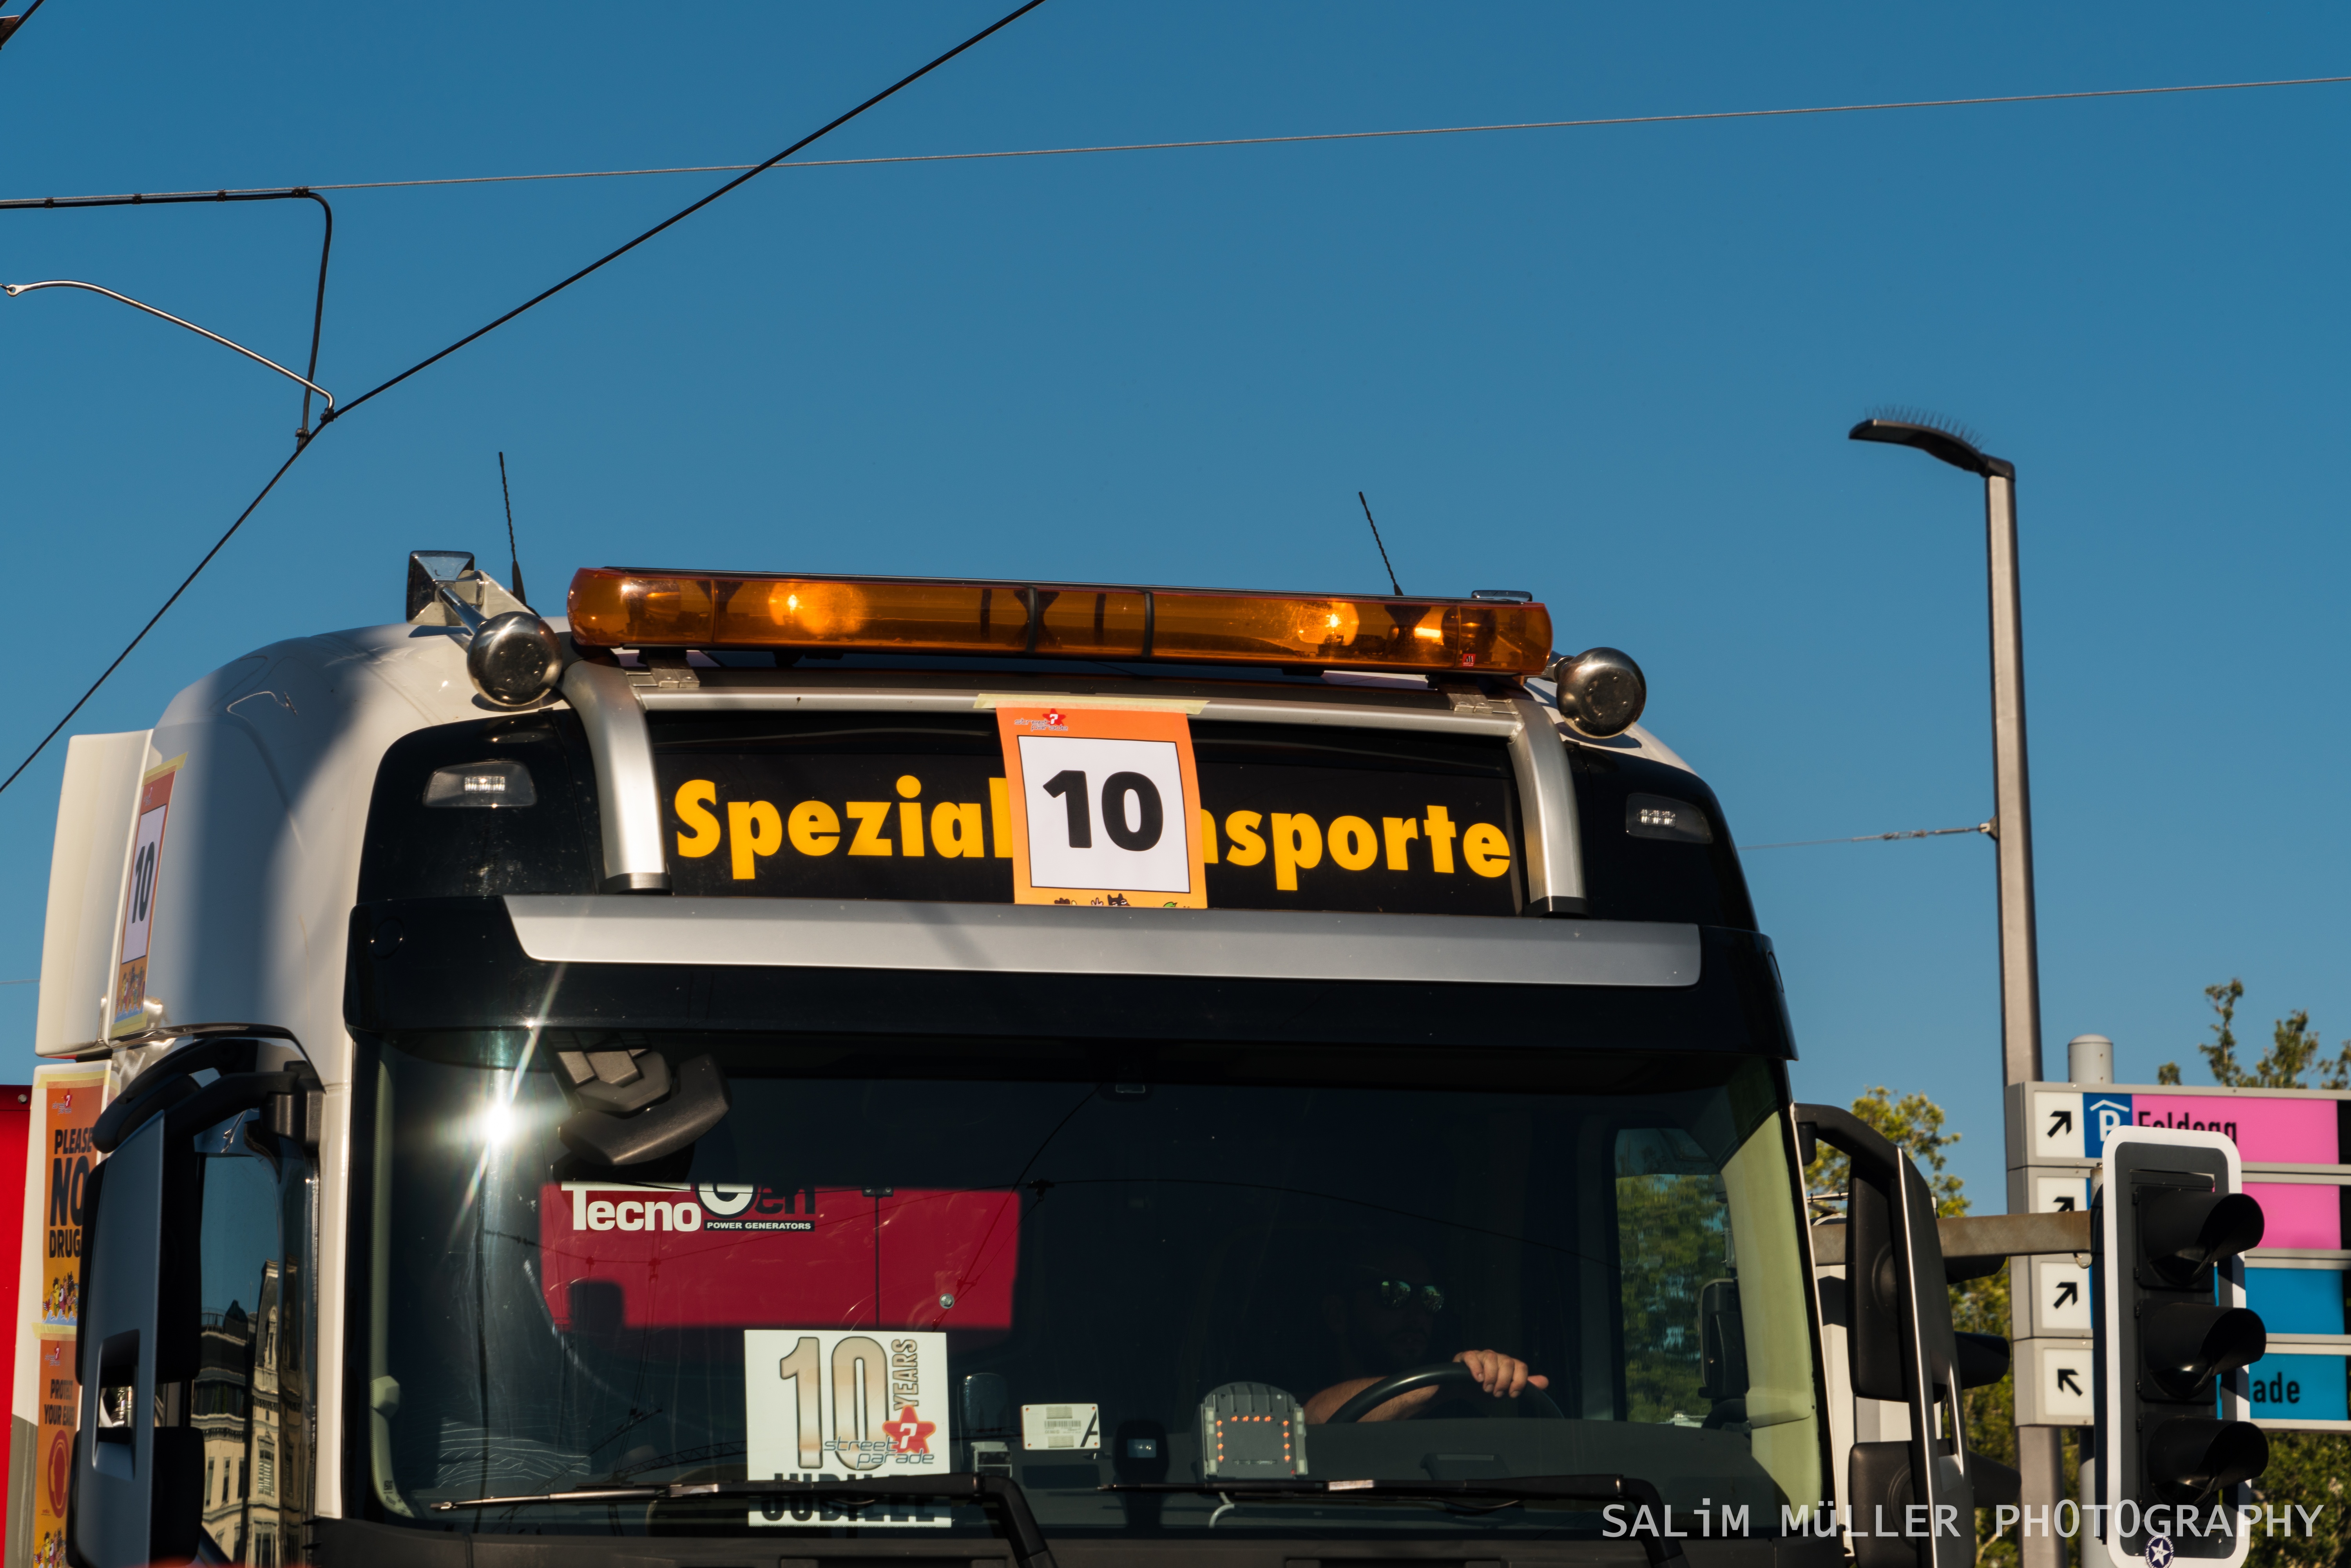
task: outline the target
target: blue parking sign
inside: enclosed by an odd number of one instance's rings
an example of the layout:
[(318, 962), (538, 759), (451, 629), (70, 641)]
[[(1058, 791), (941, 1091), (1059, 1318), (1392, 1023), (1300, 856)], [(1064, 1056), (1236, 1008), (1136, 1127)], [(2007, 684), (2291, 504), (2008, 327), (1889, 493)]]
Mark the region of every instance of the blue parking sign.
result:
[(2131, 1095), (2110, 1093), (2085, 1093), (2085, 1153), (2088, 1157), (2096, 1158), (2103, 1156), (2105, 1140), (2115, 1132), (2132, 1126), (2133, 1103)]

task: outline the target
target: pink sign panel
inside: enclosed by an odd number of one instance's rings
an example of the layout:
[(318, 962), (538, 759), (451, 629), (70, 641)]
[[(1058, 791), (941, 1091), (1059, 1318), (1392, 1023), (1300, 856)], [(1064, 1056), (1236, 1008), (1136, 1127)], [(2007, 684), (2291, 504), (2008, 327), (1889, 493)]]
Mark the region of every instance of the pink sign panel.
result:
[[(2137, 1126), (2218, 1132), (2235, 1143), (2241, 1159), (2250, 1163), (2335, 1165), (2341, 1162), (2337, 1103), (2332, 1100), (2277, 1099), (2188, 1094), (2158, 1094), (2141, 1090), (2130, 1094), (2131, 1119)], [(2332, 1201), (2332, 1189), (2320, 1188), (2328, 1197)], [(2269, 1245), (2304, 1245), (2273, 1241)]]
[(2261, 1204), (2266, 1222), (2262, 1247), (2334, 1249), (2343, 1248), (2342, 1189), (2331, 1185), (2248, 1182), (2243, 1189)]

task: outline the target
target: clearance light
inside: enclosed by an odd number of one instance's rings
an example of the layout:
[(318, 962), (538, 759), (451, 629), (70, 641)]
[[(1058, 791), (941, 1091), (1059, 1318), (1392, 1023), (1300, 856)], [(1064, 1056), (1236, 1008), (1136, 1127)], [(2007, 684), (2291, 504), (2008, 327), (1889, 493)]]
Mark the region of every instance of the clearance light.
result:
[(997, 582), (684, 574), (587, 568), (575, 575), (569, 599), (571, 636), (581, 646), (891, 652), (1165, 660), (1408, 671), (1469, 669), (1525, 675), (1542, 672), (1550, 659), (1551, 622), (1544, 606), (1532, 602), (1275, 596), (1218, 591)]

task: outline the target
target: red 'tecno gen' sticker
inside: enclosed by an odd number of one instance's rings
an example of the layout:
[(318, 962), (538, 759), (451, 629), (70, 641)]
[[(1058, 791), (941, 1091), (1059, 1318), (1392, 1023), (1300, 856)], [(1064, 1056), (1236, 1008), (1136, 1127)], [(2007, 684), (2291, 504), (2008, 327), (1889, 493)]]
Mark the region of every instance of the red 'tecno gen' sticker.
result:
[(543, 1289), (551, 1317), (564, 1332), (608, 1333), (624, 1329), (739, 1328), (772, 1325), (1001, 1331), (1010, 1327), (1019, 1222), (1018, 1192), (708, 1184), (671, 1186), (569, 1182), (544, 1186), (540, 1204)]

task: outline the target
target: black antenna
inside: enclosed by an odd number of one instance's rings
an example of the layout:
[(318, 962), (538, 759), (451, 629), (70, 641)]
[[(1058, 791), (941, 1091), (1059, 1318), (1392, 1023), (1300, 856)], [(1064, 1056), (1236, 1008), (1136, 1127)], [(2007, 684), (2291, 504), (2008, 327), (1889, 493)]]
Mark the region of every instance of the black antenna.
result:
[(1402, 591), (1396, 580), (1392, 565), (1364, 493), (1359, 490), (1358, 497), (1373, 533), (1385, 568), (1390, 577), (1392, 589), (1396, 597), (1402, 598)]
[(502, 450), (498, 455), (501, 480), (502, 496), (504, 499), (510, 549), (510, 572), (513, 593), (516, 599), (528, 605), (516, 544), (505, 458)]

